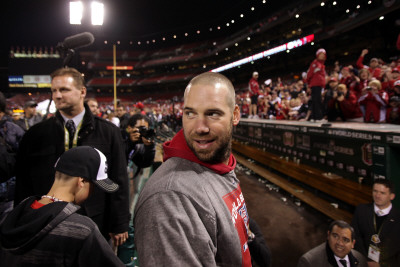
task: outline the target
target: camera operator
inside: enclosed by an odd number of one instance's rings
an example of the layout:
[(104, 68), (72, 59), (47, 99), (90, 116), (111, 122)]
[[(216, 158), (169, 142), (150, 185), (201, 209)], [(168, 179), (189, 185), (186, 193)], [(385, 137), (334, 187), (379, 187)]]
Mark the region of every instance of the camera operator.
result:
[(357, 98), (354, 93), (347, 89), (346, 84), (339, 84), (336, 91), (333, 92), (333, 97), (329, 100), (328, 105), (328, 121), (336, 121), (339, 117), (342, 121), (353, 122), (363, 122), (363, 115), (360, 108)]
[[(133, 202), (134, 194), (139, 192), (139, 178), (143, 176), (143, 172), (145, 168), (152, 166), (155, 154), (155, 147), (154, 140), (155, 134), (154, 130), (149, 128), (149, 118), (145, 115), (138, 113), (130, 117), (127, 123), (127, 127), (123, 132), (123, 136), (126, 148), (126, 156), (128, 164), (128, 175), (130, 182), (130, 207)], [(146, 178), (151, 174), (145, 174)]]
[(149, 119), (146, 115), (140, 114), (135, 114), (129, 118), (127, 125), (126, 130), (127, 135), (125, 139), (126, 143), (126, 150), (127, 162), (131, 161), (140, 168), (143, 168), (151, 166), (154, 160), (155, 150), (155, 145), (153, 140), (155, 133), (153, 129), (149, 129)]

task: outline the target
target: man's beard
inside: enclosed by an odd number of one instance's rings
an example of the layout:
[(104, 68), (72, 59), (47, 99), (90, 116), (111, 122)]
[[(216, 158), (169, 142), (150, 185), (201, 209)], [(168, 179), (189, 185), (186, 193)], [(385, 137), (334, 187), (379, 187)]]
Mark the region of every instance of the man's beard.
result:
[(198, 159), (204, 162), (214, 164), (224, 162), (230, 158), (232, 143), (231, 145), (232, 135), (233, 121), (231, 120), (227, 134), (224, 136), (219, 137), (218, 141), (220, 143), (216, 150), (211, 151), (206, 153), (200, 151), (196, 151), (192, 144), (192, 143), (189, 142), (187, 137), (185, 135), (186, 142), (189, 147), (194, 154), (195, 154)]

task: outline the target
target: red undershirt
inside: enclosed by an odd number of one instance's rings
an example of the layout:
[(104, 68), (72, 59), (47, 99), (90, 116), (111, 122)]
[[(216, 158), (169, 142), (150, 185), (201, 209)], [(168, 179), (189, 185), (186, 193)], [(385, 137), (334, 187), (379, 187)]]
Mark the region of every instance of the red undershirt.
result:
[(39, 203), (36, 199), (31, 205), (30, 207), (33, 209), (38, 209), (46, 205), (41, 203)]

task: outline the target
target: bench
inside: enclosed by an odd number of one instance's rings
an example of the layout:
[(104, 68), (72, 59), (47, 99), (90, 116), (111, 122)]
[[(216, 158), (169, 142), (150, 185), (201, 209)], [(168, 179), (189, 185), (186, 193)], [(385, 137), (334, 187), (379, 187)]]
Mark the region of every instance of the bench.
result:
[[(350, 212), (333, 207), (330, 203), (308, 190), (299, 186), (285, 178), (270, 171), (267, 168), (273, 169), (281, 174), (285, 175), (339, 200), (352, 206), (356, 206), (359, 204), (372, 202), (371, 187), (348, 180), (336, 175), (328, 174), (323, 171), (304, 164), (289, 161), (276, 155), (257, 148), (242, 144), (236, 141), (232, 141), (232, 149), (236, 151), (235, 156), (238, 162), (250, 169), (262, 177), (270, 181), (301, 200), (311, 206), (333, 219), (340, 219), (349, 222), (352, 216)], [(250, 158), (259, 163), (257, 164), (249, 162), (245, 157)]]

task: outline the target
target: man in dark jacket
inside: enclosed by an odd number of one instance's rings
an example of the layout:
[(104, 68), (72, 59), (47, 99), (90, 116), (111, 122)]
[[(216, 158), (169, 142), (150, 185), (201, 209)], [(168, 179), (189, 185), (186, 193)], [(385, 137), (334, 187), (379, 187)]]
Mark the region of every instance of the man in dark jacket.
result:
[(55, 168), (56, 172), (54, 182), (50, 190), (46, 195), (29, 197), (19, 204), (8, 216), (0, 228), (0, 242), (1, 246), (0, 259), (2, 266), (51, 266), (55, 267), (68, 266), (125, 266), (116, 256), (94, 223), (90, 218), (78, 214), (79, 205), (86, 200), (95, 187), (100, 190), (109, 193), (116, 192), (119, 187), (107, 177), (107, 164), (105, 155), (93, 147), (85, 146), (80, 146), (66, 151), (57, 162)]
[(400, 214), (399, 210), (392, 206), (391, 202), (395, 196), (395, 189), (393, 183), (386, 179), (380, 178), (374, 180), (372, 195), (374, 203), (358, 205), (353, 216), (352, 225), (355, 230), (356, 244), (355, 249), (359, 251), (368, 258), (369, 266), (391, 267), (400, 266)]
[(145, 168), (151, 167), (154, 162), (155, 152), (154, 135), (155, 133), (153, 129), (149, 129), (149, 118), (141, 113), (137, 113), (130, 117), (127, 123), (127, 127), (122, 132), (122, 134), (125, 145), (126, 158), (128, 163), (128, 173), (130, 188), (130, 211), (133, 211), (135, 195), (137, 197), (140, 192), (140, 185), (142, 187), (149, 177), (151, 171), (145, 172)]
[(52, 73), (52, 97), (57, 109), (55, 116), (33, 126), (23, 137), (17, 157), (16, 187), (15, 204), (17, 204), (27, 197), (33, 195), (42, 195), (48, 192), (54, 180), (54, 165), (59, 156), (65, 151), (76, 146), (88, 145), (96, 148), (106, 155), (108, 163), (108, 173), (110, 178), (120, 186), (119, 192), (108, 195), (94, 187), (94, 192), (82, 206), (82, 212), (93, 220), (98, 226), (102, 234), (108, 239), (111, 235), (115, 245), (119, 245), (126, 241), (129, 224), (128, 195), (128, 183), (125, 157), (120, 130), (112, 124), (92, 114), (88, 106), (83, 104), (86, 93), (82, 74), (73, 68), (62, 68)]

